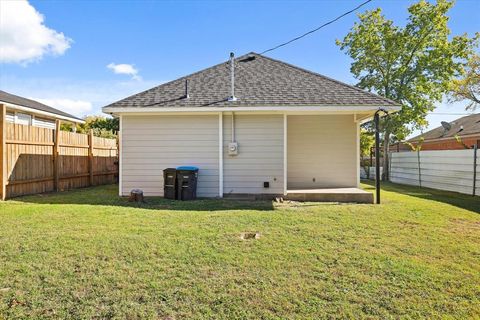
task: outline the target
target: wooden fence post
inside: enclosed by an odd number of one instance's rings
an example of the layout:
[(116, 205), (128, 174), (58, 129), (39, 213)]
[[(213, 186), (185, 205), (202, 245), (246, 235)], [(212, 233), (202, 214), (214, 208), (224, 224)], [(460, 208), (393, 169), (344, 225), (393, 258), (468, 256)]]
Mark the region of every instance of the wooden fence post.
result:
[(5, 201), (6, 197), (6, 193), (7, 173), (6, 162), (7, 158), (6, 143), (6, 106), (0, 103), (0, 199)]
[(94, 140), (93, 131), (94, 130), (90, 129), (88, 137), (88, 146), (89, 144), (88, 153), (88, 157), (89, 177), (89, 182), (90, 186), (93, 186), (94, 182), (94, 174), (93, 169), (94, 171), (93, 160), (93, 146)]
[(56, 122), (54, 139), (53, 154), (53, 162), (54, 184), (54, 191), (57, 192), (59, 191), (59, 148), (60, 130), (60, 126), (61, 122), (57, 118)]

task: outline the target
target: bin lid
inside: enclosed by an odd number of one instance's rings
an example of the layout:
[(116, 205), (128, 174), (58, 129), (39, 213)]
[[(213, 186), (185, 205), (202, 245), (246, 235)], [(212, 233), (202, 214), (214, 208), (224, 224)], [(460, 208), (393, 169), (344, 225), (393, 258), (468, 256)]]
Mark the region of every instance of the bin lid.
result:
[(199, 169), (198, 167), (194, 166), (180, 166), (175, 169), (179, 170), (194, 171), (198, 171)]

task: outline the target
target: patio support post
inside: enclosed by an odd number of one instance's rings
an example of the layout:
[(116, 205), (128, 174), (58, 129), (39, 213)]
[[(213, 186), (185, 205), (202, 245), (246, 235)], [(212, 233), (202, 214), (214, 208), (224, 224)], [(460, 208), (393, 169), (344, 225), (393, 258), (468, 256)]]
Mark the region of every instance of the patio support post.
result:
[(6, 164), (7, 158), (6, 160), (7, 155), (6, 146), (6, 106), (0, 103), (0, 200), (6, 200), (6, 194), (7, 172)]
[(376, 111), (374, 116), (375, 128), (375, 168), (376, 172), (375, 177), (376, 199), (376, 204), (380, 204), (380, 149), (380, 132), (379, 125), (380, 117), (379, 113), (382, 112), (388, 115), (387, 111), (381, 108)]
[(379, 115), (378, 110), (375, 114), (374, 118), (375, 126), (375, 180), (376, 200), (376, 204), (380, 204), (380, 148), (379, 125)]

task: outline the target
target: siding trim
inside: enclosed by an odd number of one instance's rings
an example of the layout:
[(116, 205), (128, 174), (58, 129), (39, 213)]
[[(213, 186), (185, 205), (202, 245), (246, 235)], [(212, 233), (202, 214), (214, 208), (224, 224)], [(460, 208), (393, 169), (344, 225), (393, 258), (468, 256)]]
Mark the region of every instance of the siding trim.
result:
[(123, 136), (122, 134), (123, 128), (123, 117), (121, 114), (119, 117), (119, 129), (118, 133), (119, 141), (119, 150), (120, 148), (119, 157), (119, 196), (122, 196), (122, 190), (123, 164), (123, 151), (124, 153), (122, 140)]
[(218, 115), (219, 124), (219, 129), (218, 133), (219, 137), (219, 174), (218, 172), (219, 178), (219, 197), (223, 199), (223, 178), (224, 180), (223, 173), (223, 122), (223, 114), (221, 111)]
[(356, 116), (355, 114), (354, 122), (356, 126), (356, 146), (357, 170), (357, 188), (361, 187), (360, 186), (360, 133), (360, 121), (356, 120)]
[(284, 150), (283, 159), (284, 173), (283, 171), (284, 176), (283, 183), (284, 183), (283, 190), (284, 195), (287, 195), (287, 176), (288, 178), (287, 169), (287, 164), (288, 160), (287, 153), (287, 116), (286, 112), (283, 117), (283, 144)]

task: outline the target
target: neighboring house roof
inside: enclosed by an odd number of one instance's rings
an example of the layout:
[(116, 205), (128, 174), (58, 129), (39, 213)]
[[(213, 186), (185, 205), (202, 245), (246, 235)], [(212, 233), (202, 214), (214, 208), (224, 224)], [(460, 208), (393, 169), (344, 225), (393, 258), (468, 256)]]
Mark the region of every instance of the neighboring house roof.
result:
[(453, 138), (457, 135), (461, 137), (462, 136), (473, 135), (477, 134), (480, 135), (480, 113), (466, 116), (455, 120), (449, 123), (451, 128), (447, 130), (442, 126), (440, 126), (427, 132), (410, 139), (411, 142), (418, 141), (423, 137), (425, 141), (443, 138)]
[[(173, 81), (166, 83), (116, 102), (104, 107), (111, 108), (154, 107), (158, 108), (171, 107), (201, 107), (270, 106), (400, 106), (396, 102), (316, 73), (270, 58), (252, 52), (235, 59), (235, 95), (238, 101), (226, 101), (231, 94), (231, 86), (229, 62), (219, 64)], [(188, 80), (188, 88), (189, 98), (185, 98), (185, 80)]]
[(8, 103), (19, 106), (37, 110), (39, 111), (48, 113), (66, 118), (75, 122), (83, 122), (83, 120), (70, 114), (54, 108), (33, 100), (25, 98), (5, 92), (0, 90), (0, 103), (3, 102)]

